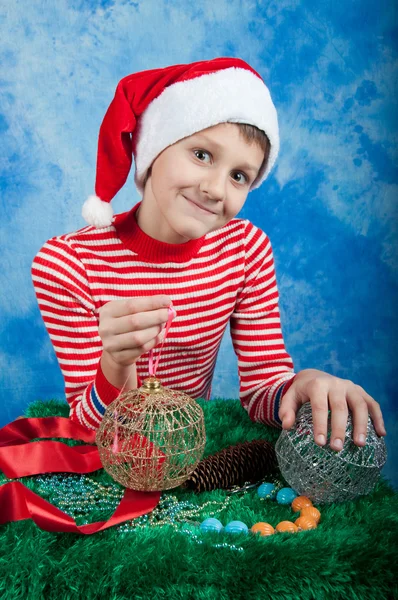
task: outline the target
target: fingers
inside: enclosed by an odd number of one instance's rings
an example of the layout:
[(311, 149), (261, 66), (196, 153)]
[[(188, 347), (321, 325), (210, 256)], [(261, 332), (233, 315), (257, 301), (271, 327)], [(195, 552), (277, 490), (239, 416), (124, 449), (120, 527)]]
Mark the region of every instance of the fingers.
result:
[(329, 404), (331, 412), (331, 430), (330, 447), (334, 450), (338, 451), (342, 450), (344, 444), (348, 418), (348, 406), (343, 391), (338, 389), (329, 392)]
[[(331, 412), (331, 427), (330, 446), (334, 451), (339, 451), (343, 448), (346, 435), (349, 411), (351, 412), (353, 428), (353, 441), (358, 446), (364, 446), (366, 441), (369, 413), (374, 423), (376, 432), (380, 435), (385, 435), (384, 425), (380, 407), (363, 389), (348, 381), (348, 387), (339, 387), (329, 390), (327, 404), (324, 398), (319, 401), (318, 397), (311, 401), (313, 416), (315, 442), (322, 446), (327, 440), (327, 428), (328, 408)], [(369, 399), (368, 403), (365, 399), (366, 395)], [(325, 437), (321, 440), (320, 435)]]
[(325, 445), (327, 439), (328, 421), (328, 413), (329, 409), (328, 404), (328, 396), (325, 387), (316, 381), (314, 381), (311, 392), (310, 400), (312, 409), (314, 438), (316, 443), (321, 446)]
[(158, 337), (162, 329), (161, 325), (156, 327), (152, 327), (137, 331), (121, 334), (110, 338), (106, 348), (107, 352), (121, 352), (125, 350), (134, 350), (139, 348), (146, 352), (146, 345), (151, 341)]
[(138, 298), (132, 298), (125, 301), (112, 301), (105, 304), (99, 311), (100, 315), (99, 332), (102, 339), (112, 336), (146, 329), (160, 325), (166, 325), (168, 318), (168, 307), (172, 303), (168, 296), (157, 296)]
[(162, 308), (167, 309), (167, 307), (171, 305), (172, 301), (170, 297), (166, 295), (153, 295), (155, 296), (138, 297), (120, 301), (112, 301), (107, 303), (101, 308), (101, 312), (110, 312), (110, 315), (115, 318), (132, 315), (138, 313), (157, 310)]
[(112, 353), (116, 358), (118, 364), (124, 365), (128, 365), (132, 363), (137, 357), (153, 349), (162, 341), (160, 336), (157, 335), (139, 346), (132, 348), (130, 343), (124, 350), (117, 350)]
[(360, 386), (356, 386), (360, 395), (365, 401), (375, 428), (376, 432), (379, 436), (386, 436), (386, 431), (383, 418), (381, 409), (379, 403), (375, 400)]
[(164, 295), (147, 297), (133, 298), (123, 301), (111, 301), (105, 304), (99, 311), (99, 321), (98, 332), (102, 341), (103, 351), (110, 355), (115, 363), (122, 366), (129, 365), (140, 356), (157, 346), (162, 340), (161, 333), (168, 320), (169, 314), (168, 308), (171, 304), (171, 299)]
[(330, 447), (336, 451), (341, 451), (343, 447), (346, 435), (349, 407), (352, 413), (353, 429), (353, 441), (358, 445), (365, 445), (368, 419), (368, 411), (366, 403), (358, 392), (354, 389), (346, 393), (343, 387), (329, 390), (328, 401), (315, 399), (311, 403), (313, 412), (314, 432), (315, 443), (322, 445), (326, 444), (327, 434), (328, 411), (330, 407), (331, 415), (331, 426)]
[(283, 397), (279, 407), (278, 415), (282, 422), (282, 429), (290, 429), (295, 424), (296, 414), (300, 404), (297, 400), (295, 394), (288, 391)]
[(355, 389), (359, 386), (354, 386), (352, 390), (347, 393), (347, 400), (352, 414), (353, 428), (353, 439), (355, 444), (359, 446), (364, 446), (366, 443), (367, 430), (369, 413), (367, 404), (361, 394)]
[(160, 325), (160, 330), (167, 323), (168, 317), (168, 308), (163, 308), (161, 309), (155, 310), (123, 316), (112, 320), (113, 335), (117, 335), (129, 333), (137, 333), (143, 330), (152, 329), (154, 328), (158, 330)]

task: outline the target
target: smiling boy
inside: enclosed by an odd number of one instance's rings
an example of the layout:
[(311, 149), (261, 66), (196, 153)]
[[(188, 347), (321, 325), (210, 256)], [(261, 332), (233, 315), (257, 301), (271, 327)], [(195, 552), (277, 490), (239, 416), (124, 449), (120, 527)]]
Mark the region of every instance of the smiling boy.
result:
[[(247, 220), (236, 218), (251, 190), (261, 185), (273, 167), (280, 147), (276, 110), (262, 78), (241, 59), (223, 58), (133, 74), (121, 80), (100, 129), (95, 196), (90, 196), (82, 211), (90, 225), (74, 233), (50, 239), (33, 260), (32, 275), (39, 306), (65, 380), (66, 398), (70, 405), (70, 417), (91, 428), (97, 428), (107, 407), (123, 389), (134, 389), (148, 373), (148, 351), (159, 345), (171, 301), (177, 313), (164, 346), (157, 374), (165, 387), (183, 390), (195, 398), (210, 398), (212, 377), (221, 340), (228, 323), (238, 362), (241, 402), (252, 420), (290, 429), (301, 404), (311, 402), (316, 443), (325, 444), (329, 408), (331, 412), (331, 447), (340, 451), (345, 437), (348, 409), (353, 413), (355, 444), (364, 445), (369, 412), (379, 435), (385, 435), (380, 405), (359, 386), (313, 368), (294, 373), (292, 360), (285, 348), (280, 323), (278, 295), (272, 249), (268, 235)], [(129, 212), (114, 217), (109, 203), (125, 182), (135, 156), (135, 181), (143, 199)]]
[(193, 239), (197, 239), (224, 226), (239, 213), (245, 202), (251, 186), (254, 182), (264, 160), (264, 149), (257, 143), (249, 144), (236, 124), (222, 123), (183, 139), (164, 150), (153, 163), (144, 192), (143, 200), (138, 212), (138, 224), (146, 234), (157, 240), (173, 244), (181, 244)]

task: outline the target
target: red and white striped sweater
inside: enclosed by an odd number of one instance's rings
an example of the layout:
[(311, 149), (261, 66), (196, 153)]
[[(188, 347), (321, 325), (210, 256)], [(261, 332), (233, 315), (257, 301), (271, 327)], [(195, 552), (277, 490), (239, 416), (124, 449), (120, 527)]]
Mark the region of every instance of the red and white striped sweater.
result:
[[(108, 301), (133, 297), (165, 294), (171, 297), (177, 313), (164, 344), (157, 374), (164, 386), (184, 391), (194, 398), (210, 398), (212, 377), (222, 336), (229, 320), (233, 345), (237, 355), (240, 384), (240, 401), (252, 420), (280, 427), (281, 423), (277, 413), (280, 399), (287, 390), (294, 376), (292, 360), (285, 348), (281, 330), (277, 286), (271, 244), (266, 234), (247, 220), (235, 218), (222, 228), (184, 244), (167, 244), (150, 238), (138, 226), (135, 216), (139, 202), (131, 211), (118, 215), (111, 226), (99, 230), (89, 225), (76, 232), (55, 237), (46, 242), (32, 262), (32, 278), (41, 314), (53, 345), (64, 378), (66, 398), (70, 406), (70, 417), (93, 430), (98, 427), (106, 408), (119, 394), (119, 390), (107, 381), (100, 367), (102, 344), (98, 331), (98, 310)], [(148, 352), (136, 360), (139, 381), (148, 376)]]

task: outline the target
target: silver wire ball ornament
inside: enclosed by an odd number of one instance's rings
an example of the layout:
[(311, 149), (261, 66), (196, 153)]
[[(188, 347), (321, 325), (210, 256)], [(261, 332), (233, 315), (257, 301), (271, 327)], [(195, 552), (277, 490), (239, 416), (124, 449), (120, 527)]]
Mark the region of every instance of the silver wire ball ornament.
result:
[(308, 401), (298, 411), (295, 424), (291, 430), (282, 430), (275, 446), (276, 456), (281, 473), (290, 486), (301, 495), (309, 497), (314, 503), (323, 504), (352, 500), (359, 496), (370, 493), (379, 479), (381, 470), (385, 463), (387, 458), (386, 444), (383, 438), (377, 435), (369, 415), (368, 419), (366, 441), (365, 447), (358, 447), (353, 441), (353, 428), (351, 412), (349, 412), (347, 425), (342, 449), (339, 453), (330, 448), (331, 414), (329, 410), (327, 443), (323, 446), (319, 446), (314, 442), (312, 411), (311, 405)]
[(108, 406), (96, 435), (96, 442), (103, 467), (112, 478), (128, 488), (140, 491), (160, 491), (174, 488), (182, 484), (193, 472), (203, 456), (206, 440), (203, 410), (198, 403), (187, 394), (164, 387), (156, 377), (152, 376), (145, 380), (140, 388), (124, 393)]

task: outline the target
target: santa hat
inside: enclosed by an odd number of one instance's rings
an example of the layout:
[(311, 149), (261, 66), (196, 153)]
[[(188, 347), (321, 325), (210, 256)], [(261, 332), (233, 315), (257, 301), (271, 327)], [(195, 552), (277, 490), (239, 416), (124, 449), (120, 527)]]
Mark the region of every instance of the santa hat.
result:
[(255, 126), (265, 132), (270, 142), (270, 152), (267, 164), (251, 189), (259, 187), (266, 178), (275, 163), (279, 149), (279, 138), (277, 114), (268, 89), (259, 74), (243, 60), (236, 58), (216, 58), (216, 59), (139, 72), (125, 77), (119, 82), (113, 99), (106, 113), (100, 128), (98, 146), (95, 193), (87, 199), (83, 206), (82, 216), (90, 224), (98, 228), (110, 226), (113, 220), (113, 212), (110, 202), (124, 184), (128, 176), (134, 156), (136, 170), (134, 180), (139, 191), (143, 193), (143, 183), (148, 170), (155, 159), (163, 150), (174, 143), (199, 131), (223, 122), (244, 123)]

